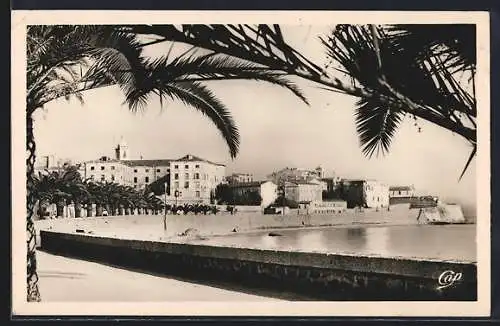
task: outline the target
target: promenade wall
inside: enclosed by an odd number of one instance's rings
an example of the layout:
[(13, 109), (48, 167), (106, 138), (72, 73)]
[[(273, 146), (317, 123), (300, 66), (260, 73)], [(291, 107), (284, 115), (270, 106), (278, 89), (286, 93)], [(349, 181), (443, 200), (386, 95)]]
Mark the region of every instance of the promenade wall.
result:
[(43, 220), (35, 222), (37, 230), (50, 230), (68, 232), (73, 232), (77, 229), (81, 229), (87, 232), (91, 231), (101, 234), (115, 235), (140, 234), (146, 236), (176, 237), (188, 231), (204, 236), (222, 235), (236, 232), (240, 232), (269, 229), (292, 228), (327, 226), (370, 224), (405, 225), (417, 223), (418, 210), (411, 210), (397, 207), (390, 210), (356, 212), (349, 210), (340, 214), (331, 214), (301, 215), (296, 212), (284, 215), (265, 215), (253, 212), (240, 212), (236, 214), (198, 215), (167, 215), (166, 219), (167, 231), (163, 230), (163, 222), (164, 216), (158, 215), (140, 215), (61, 219)]
[[(85, 234), (45, 231), (41, 231), (42, 249), (50, 252), (167, 275), (173, 275), (195, 280), (220, 281), (261, 288), (268, 288), (300, 294), (314, 300), (413, 300), (438, 300), (473, 301), (477, 299), (476, 264), (468, 263), (366, 256), (268, 250), (200, 245), (176, 242), (166, 242), (126, 239)], [(448, 270), (461, 274), (461, 278), (452, 285), (444, 289), (438, 289), (439, 275)]]

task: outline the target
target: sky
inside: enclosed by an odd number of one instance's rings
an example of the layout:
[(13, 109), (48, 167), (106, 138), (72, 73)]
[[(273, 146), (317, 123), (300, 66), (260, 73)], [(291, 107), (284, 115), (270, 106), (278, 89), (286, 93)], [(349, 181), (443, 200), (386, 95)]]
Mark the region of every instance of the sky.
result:
[[(470, 209), (474, 209), (476, 192), (475, 160), (462, 180), (458, 180), (471, 149), (464, 138), (419, 119), (420, 134), (413, 120), (404, 121), (396, 134), (388, 154), (380, 157), (367, 158), (362, 154), (355, 126), (354, 115), (356, 98), (321, 89), (316, 85), (297, 78), (291, 78), (303, 91), (310, 103), (309, 107), (286, 89), (262, 82), (248, 81), (214, 81), (205, 83), (230, 110), (239, 129), (241, 140), (239, 156), (231, 160), (226, 144), (214, 125), (197, 111), (178, 102), (169, 102), (161, 109), (159, 99), (153, 98), (144, 112), (133, 113), (123, 104), (124, 98), (119, 88), (111, 87), (85, 92), (83, 105), (76, 99), (69, 102), (61, 100), (50, 103), (42, 110), (35, 113), (35, 135), (37, 143), (37, 155), (53, 155), (78, 161), (95, 159), (103, 155), (114, 156), (113, 150), (122, 136), (128, 144), (131, 157), (138, 159), (178, 158), (188, 153), (227, 165), (227, 173), (236, 172), (253, 173), (255, 178), (259, 179), (276, 170), (286, 167), (314, 168), (320, 165), (327, 171), (335, 171), (336, 175), (348, 178), (373, 178), (390, 185), (414, 185), (419, 193), (437, 195), (448, 201), (458, 202)], [(317, 64), (322, 65), (326, 57), (317, 36), (326, 34), (332, 28), (325, 26), (295, 26), (284, 28), (283, 32), (288, 42)], [(148, 55), (157, 56), (169, 51), (165, 44), (148, 47)], [(180, 47), (172, 52), (184, 50)]]

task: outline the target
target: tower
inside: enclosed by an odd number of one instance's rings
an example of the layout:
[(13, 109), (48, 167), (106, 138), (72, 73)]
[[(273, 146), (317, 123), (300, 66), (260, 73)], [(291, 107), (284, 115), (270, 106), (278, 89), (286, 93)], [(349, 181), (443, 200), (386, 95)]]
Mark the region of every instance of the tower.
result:
[(320, 178), (324, 178), (325, 176), (324, 169), (320, 166), (318, 166), (315, 170), (315, 174)]
[(122, 137), (120, 141), (120, 142), (115, 149), (115, 155), (117, 160), (125, 160), (129, 159), (129, 151), (128, 146)]

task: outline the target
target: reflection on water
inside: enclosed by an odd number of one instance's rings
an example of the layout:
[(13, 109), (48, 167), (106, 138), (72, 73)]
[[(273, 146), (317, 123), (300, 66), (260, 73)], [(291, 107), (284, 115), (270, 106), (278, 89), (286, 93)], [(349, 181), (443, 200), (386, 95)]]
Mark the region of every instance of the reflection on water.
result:
[(408, 226), (395, 226), (373, 227), (323, 228), (284, 230), (276, 231), (283, 236), (270, 236), (268, 231), (217, 237), (202, 241), (204, 244), (221, 245), (265, 249), (304, 251), (377, 255), (392, 257), (397, 256), (423, 258), (431, 258), (449, 260), (476, 261), (475, 225), (410, 225)]

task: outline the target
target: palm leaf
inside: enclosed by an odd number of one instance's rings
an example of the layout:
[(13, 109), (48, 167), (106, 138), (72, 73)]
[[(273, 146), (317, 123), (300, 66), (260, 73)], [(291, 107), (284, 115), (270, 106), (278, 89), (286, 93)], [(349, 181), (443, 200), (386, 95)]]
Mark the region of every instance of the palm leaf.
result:
[(166, 85), (165, 91), (171, 98), (175, 98), (182, 101), (185, 104), (198, 110), (212, 121), (221, 133), (229, 148), (231, 158), (235, 158), (238, 152), (240, 142), (239, 137), (239, 132), (233, 119), (228, 109), (215, 97), (211, 91), (201, 84), (197, 82), (177, 82)]
[(356, 124), (363, 153), (370, 158), (376, 153), (376, 155), (387, 153), (398, 126), (404, 117), (403, 113), (392, 110), (384, 106), (384, 104), (373, 100), (367, 100), (361, 99), (357, 104), (358, 106), (355, 113)]
[(218, 100), (210, 90), (198, 82), (172, 82), (161, 84), (151, 85), (151, 89), (144, 87), (139, 88), (128, 94), (127, 99), (131, 110), (135, 111), (139, 109), (147, 103), (154, 90), (161, 98), (169, 96), (172, 100), (181, 100), (185, 105), (193, 107), (211, 119), (221, 133), (227, 144), (232, 158), (236, 157), (239, 146), (239, 133), (234, 121), (225, 105)]
[(464, 126), (465, 121), (470, 122), (475, 126), (476, 105), (474, 97), (458, 81), (453, 69), (475, 71), (475, 56), (469, 53), (462, 53), (463, 48), (475, 42), (475, 38), (470, 34), (475, 30), (467, 26), (448, 25), (434, 29), (434, 26), (401, 25), (390, 27), (378, 27), (374, 33), (369, 26), (359, 25), (338, 25), (329, 39), (323, 41), (329, 55), (353, 81), (354, 86), (364, 89), (356, 111), (357, 128), (363, 153), (370, 158), (375, 152), (384, 154), (388, 151), (392, 138), (405, 112), (437, 124), (454, 132), (459, 133), (471, 142), (475, 143), (475, 130)]

